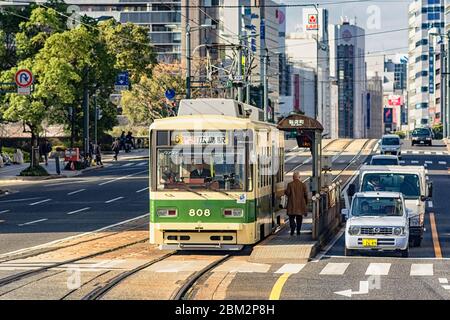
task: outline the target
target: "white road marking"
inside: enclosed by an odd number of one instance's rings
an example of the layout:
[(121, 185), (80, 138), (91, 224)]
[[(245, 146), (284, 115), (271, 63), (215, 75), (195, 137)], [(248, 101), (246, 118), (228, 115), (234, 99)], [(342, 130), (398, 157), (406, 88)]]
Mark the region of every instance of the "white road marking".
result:
[(143, 170), (145, 171), (141, 171), (136, 173), (121, 177), (111, 180), (104, 182), (98, 185), (101, 186), (111, 183), (131, 177), (141, 174), (145, 172), (148, 172), (148, 170)]
[(149, 189), (149, 187), (146, 187), (146, 188), (136, 191), (136, 193), (140, 193)]
[(399, 164), (405, 164), (407, 162), (405, 161), (401, 160), (403, 161), (399, 161)]
[(110, 225), (91, 231), (72, 236), (53, 241), (39, 245), (5, 253), (0, 255), (0, 259), (1, 258), (9, 257), (13, 255), (20, 254), (51, 246), (62, 242), (71, 240), (79, 238), (108, 230), (115, 227), (120, 226), (133, 221), (144, 218), (149, 216), (149, 213), (133, 218)]
[(322, 275), (343, 275), (347, 269), (350, 264), (351, 263), (328, 263), (323, 269), (320, 273)]
[(416, 155), (420, 153), (419, 151), (414, 151), (416, 150), (412, 151), (412, 154), (416, 154)]
[(68, 195), (73, 195), (84, 191), (87, 189), (79, 189), (81, 190), (74, 191), (67, 194)]
[(413, 276), (433, 276), (434, 274), (433, 268), (433, 264), (412, 264), (411, 266), (410, 275)]
[(419, 164), (419, 161), (414, 160), (410, 162), (412, 163), (410, 164)]
[(445, 161), (439, 161), (439, 164), (442, 165), (447, 165), (447, 162)]
[(426, 164), (433, 164), (433, 161), (425, 161)]
[(305, 266), (307, 264), (285, 264), (279, 269), (274, 273), (279, 274), (286, 274), (284, 273), (292, 274), (296, 274), (300, 272)]
[(352, 297), (352, 295), (361, 295), (368, 294), (369, 292), (369, 282), (367, 281), (360, 281), (360, 284), (359, 291), (352, 291), (351, 289), (335, 292), (335, 294), (336, 294), (348, 297)]
[(344, 234), (345, 230), (345, 228), (341, 228), (341, 229), (336, 235), (333, 239), (323, 250), (323, 251), (318, 254), (316, 258), (311, 261), (313, 262), (319, 262), (328, 252), (342, 236)]
[(89, 207), (88, 207), (81, 209), (77, 210), (67, 213), (67, 215), (70, 215), (86, 211), (92, 209)]
[(0, 211), (0, 214), (6, 213), (11, 211), (9, 210), (3, 210), (5, 211)]
[(51, 201), (53, 199), (47, 199), (45, 200), (44, 200), (36, 202), (30, 204), (28, 205), (33, 206), (44, 203)]
[(130, 163), (126, 164), (121, 166), (122, 167), (129, 167), (134, 165), (136, 163)]
[(20, 199), (8, 200), (0, 201), (0, 203), (4, 203), (21, 202), (27, 201), (40, 199), (43, 197), (35, 197), (33, 198), (26, 198)]
[(443, 287), (442, 285), (443, 289), (448, 290), (450, 290), (450, 285), (443, 285)]
[(391, 265), (391, 263), (370, 263), (370, 264), (365, 274), (368, 275), (388, 275)]
[(20, 226), (24, 226), (34, 224), (45, 221), (49, 220), (47, 219), (39, 219), (41, 220), (37, 220), (21, 224), (17, 225)]
[(439, 283), (442, 284), (448, 284), (448, 279), (446, 278), (439, 278)]
[(135, 166), (143, 166), (149, 164), (146, 162), (142, 162), (140, 163), (139, 163)]
[(106, 203), (108, 204), (119, 200), (124, 199), (124, 197), (117, 197), (119, 198), (112, 199), (105, 202)]

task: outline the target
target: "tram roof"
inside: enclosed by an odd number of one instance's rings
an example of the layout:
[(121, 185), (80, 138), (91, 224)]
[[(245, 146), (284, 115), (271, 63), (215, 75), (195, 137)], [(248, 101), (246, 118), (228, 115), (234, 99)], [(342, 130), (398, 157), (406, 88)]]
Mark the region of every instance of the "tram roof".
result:
[(187, 130), (200, 130), (209, 129), (213, 130), (238, 129), (244, 129), (268, 127), (275, 129), (277, 128), (274, 124), (256, 121), (246, 118), (238, 118), (229, 116), (211, 115), (198, 115), (189, 115), (157, 119), (150, 127), (150, 129), (169, 130), (178, 130), (182, 129)]

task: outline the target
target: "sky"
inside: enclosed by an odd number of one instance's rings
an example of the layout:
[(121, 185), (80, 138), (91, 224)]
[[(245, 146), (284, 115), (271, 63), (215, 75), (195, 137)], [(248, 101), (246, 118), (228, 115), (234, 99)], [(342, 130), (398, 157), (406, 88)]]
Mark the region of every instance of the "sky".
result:
[[(314, 1), (292, 0), (286, 0), (282, 3), (289, 4), (294, 4), (317, 3), (321, 7), (329, 10), (329, 19), (331, 24), (339, 24), (342, 16), (346, 16), (352, 23), (356, 16), (356, 24), (366, 30), (366, 49), (367, 53), (385, 51), (389, 54), (404, 53), (408, 53), (408, 31), (406, 30), (382, 34), (383, 32), (391, 30), (404, 29), (408, 28), (408, 7), (412, 0), (357, 1), (345, 0), (318, 0)], [(286, 9), (287, 11), (287, 32), (294, 32), (297, 25), (301, 25), (302, 8), (294, 8), (290, 7)], [(371, 35), (369, 33), (379, 33)]]

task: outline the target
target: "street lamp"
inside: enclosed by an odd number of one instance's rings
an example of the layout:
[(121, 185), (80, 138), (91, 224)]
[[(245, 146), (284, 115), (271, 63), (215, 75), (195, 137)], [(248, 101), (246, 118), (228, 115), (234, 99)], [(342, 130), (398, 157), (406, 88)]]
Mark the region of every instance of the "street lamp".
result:
[(201, 25), (195, 28), (191, 28), (190, 24), (188, 22), (186, 25), (186, 67), (187, 71), (186, 76), (186, 98), (189, 99), (191, 98), (191, 60), (192, 58), (190, 53), (191, 49), (191, 32), (209, 28), (214, 29), (217, 27), (214, 25)]

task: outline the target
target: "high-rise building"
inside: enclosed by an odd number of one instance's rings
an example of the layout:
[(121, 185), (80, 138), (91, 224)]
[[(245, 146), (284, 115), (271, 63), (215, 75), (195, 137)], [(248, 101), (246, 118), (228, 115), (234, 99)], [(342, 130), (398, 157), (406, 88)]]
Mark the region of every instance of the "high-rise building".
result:
[[(409, 129), (414, 129), (415, 127), (430, 126), (440, 118), (440, 108), (436, 109), (436, 100), (440, 95), (441, 86), (436, 87), (436, 69), (440, 62), (436, 60), (436, 52), (440, 46), (430, 45), (430, 41), (434, 44), (433, 38), (430, 34), (430, 30), (437, 30), (438, 33), (444, 32), (445, 24), (445, 0), (416, 0), (409, 5), (409, 52), (408, 75), (408, 107)], [(439, 105), (442, 100), (438, 100)]]
[[(286, 38), (286, 47), (287, 55), (292, 62), (301, 62), (317, 71), (317, 90), (314, 88), (318, 105), (317, 106), (317, 118), (322, 124), (325, 130), (324, 134), (331, 136), (331, 107), (330, 92), (331, 88), (330, 77), (330, 53), (328, 31), (328, 12), (325, 8), (317, 11), (313, 8), (305, 8), (303, 11), (303, 20), (302, 29), (297, 32), (288, 34)], [(313, 119), (316, 114), (313, 113)]]
[(366, 102), (367, 112), (366, 123), (367, 131), (366, 138), (378, 139), (382, 136), (383, 132), (383, 119), (382, 115), (383, 105), (383, 79), (380, 75), (376, 74), (372, 77), (368, 78), (367, 83)]
[(367, 136), (367, 125), (366, 86), (365, 39), (365, 30), (344, 20), (341, 25), (334, 25), (329, 27), (330, 41), (330, 74), (336, 78), (338, 85), (338, 134), (339, 138), (363, 138)]

